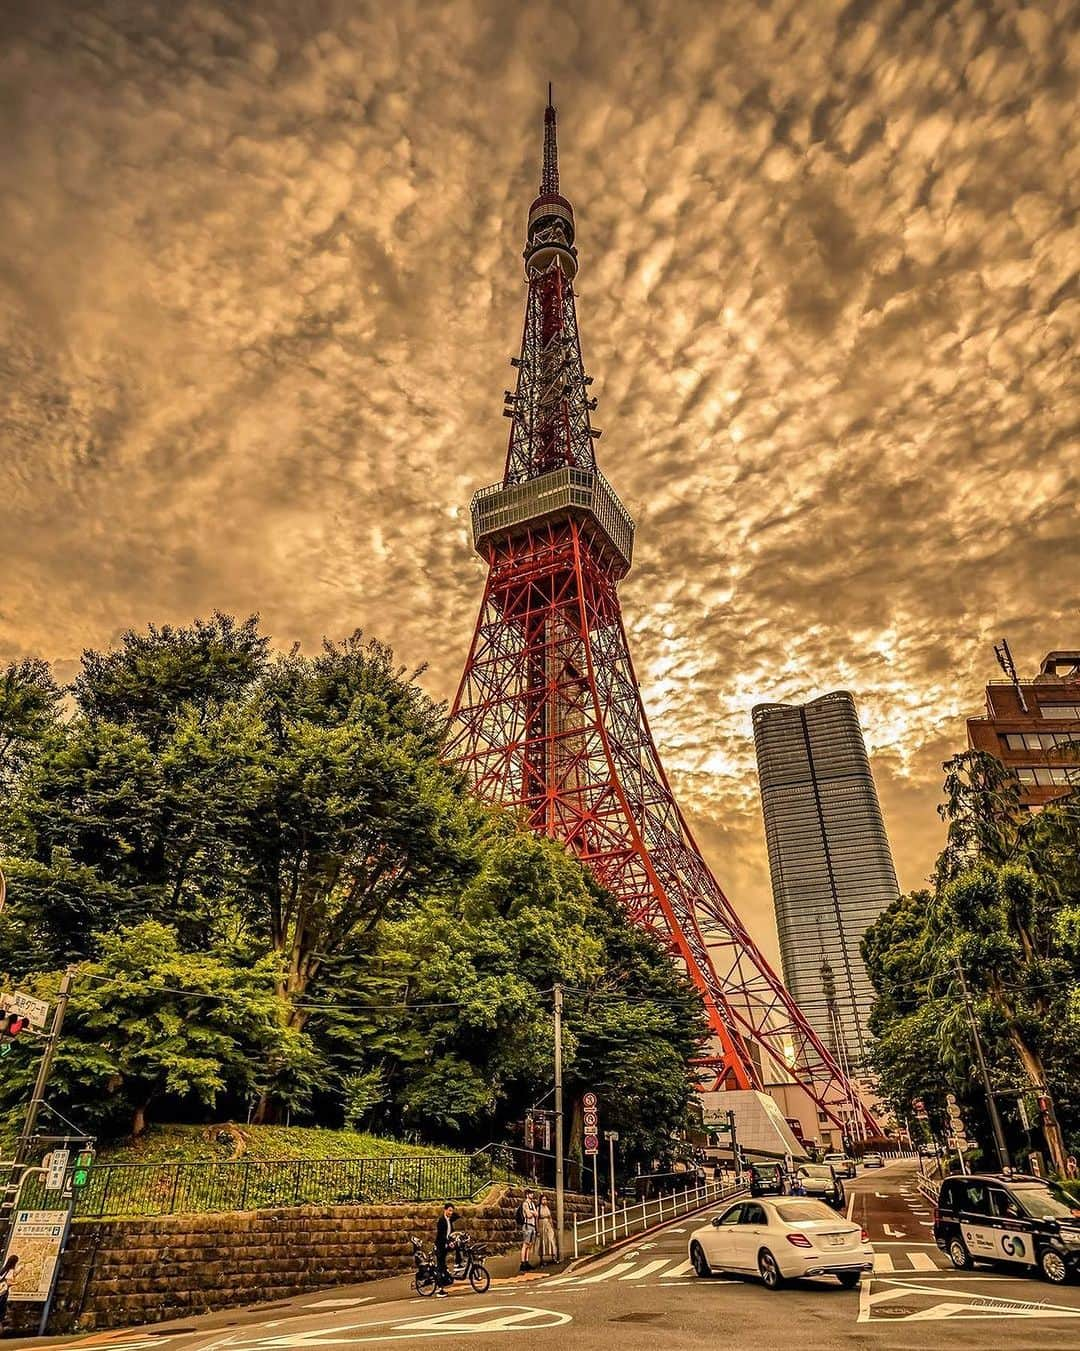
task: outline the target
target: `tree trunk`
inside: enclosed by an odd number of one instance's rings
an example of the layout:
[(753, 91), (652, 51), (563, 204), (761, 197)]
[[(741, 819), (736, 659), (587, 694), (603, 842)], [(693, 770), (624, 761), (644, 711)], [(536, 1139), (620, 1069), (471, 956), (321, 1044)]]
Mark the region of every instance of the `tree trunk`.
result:
[[(1041, 1096), (1048, 1096), (1045, 1071), (1039, 1054), (1027, 1044), (1023, 1037), (1014, 1027), (1010, 1025), (1009, 1034), (1032, 1088)], [(1040, 1111), (1044, 1136), (1054, 1170), (1061, 1176), (1066, 1176), (1067, 1155), (1061, 1129), (1053, 1110), (1051, 1101), (1051, 1110), (1047, 1112)]]
[(145, 1132), (146, 1126), (146, 1111), (149, 1103), (147, 1102), (135, 1107), (132, 1119), (132, 1136), (137, 1139)]

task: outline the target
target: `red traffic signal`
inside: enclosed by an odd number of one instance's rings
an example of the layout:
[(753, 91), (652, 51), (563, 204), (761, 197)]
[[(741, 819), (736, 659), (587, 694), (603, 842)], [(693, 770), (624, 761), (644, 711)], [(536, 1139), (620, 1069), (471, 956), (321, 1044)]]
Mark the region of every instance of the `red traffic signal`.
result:
[(0, 1012), (0, 1037), (16, 1037), (29, 1025), (29, 1020), (26, 1016), (4, 1010)]

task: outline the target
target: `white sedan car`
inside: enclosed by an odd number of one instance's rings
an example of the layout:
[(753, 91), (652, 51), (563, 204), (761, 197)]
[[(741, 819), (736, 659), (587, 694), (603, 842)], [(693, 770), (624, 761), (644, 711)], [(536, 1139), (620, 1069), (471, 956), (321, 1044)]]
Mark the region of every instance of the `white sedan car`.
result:
[(873, 1252), (866, 1231), (839, 1215), (820, 1200), (796, 1197), (771, 1197), (737, 1202), (691, 1235), (687, 1254), (699, 1278), (722, 1272), (758, 1275), (770, 1290), (779, 1289), (787, 1279), (808, 1276), (835, 1275), (845, 1288), (855, 1288), (863, 1271), (872, 1270)]

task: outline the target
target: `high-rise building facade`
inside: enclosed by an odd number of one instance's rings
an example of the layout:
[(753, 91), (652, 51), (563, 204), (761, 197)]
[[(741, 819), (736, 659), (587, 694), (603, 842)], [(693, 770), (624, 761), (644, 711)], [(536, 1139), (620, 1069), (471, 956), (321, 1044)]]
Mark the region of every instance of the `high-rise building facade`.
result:
[[(1016, 679), (992, 681), (986, 686), (986, 714), (967, 721), (969, 747), (992, 753), (1017, 774), (1020, 781), (1020, 803), (1026, 809), (1038, 809), (1080, 786), (1080, 762), (1075, 751), (1080, 742), (1080, 650), (1053, 651), (1044, 658), (1038, 675), (1031, 681)], [(1015, 674), (1007, 647), (1003, 644), (1007, 668)]]
[(866, 929), (899, 894), (893, 862), (854, 700), (848, 692), (838, 690), (802, 705), (762, 704), (753, 709), (754, 735), (777, 926), (785, 983), (819, 1035), (851, 1073), (861, 1066), (868, 1044), (867, 1018), (874, 996), (860, 955), (860, 940)]

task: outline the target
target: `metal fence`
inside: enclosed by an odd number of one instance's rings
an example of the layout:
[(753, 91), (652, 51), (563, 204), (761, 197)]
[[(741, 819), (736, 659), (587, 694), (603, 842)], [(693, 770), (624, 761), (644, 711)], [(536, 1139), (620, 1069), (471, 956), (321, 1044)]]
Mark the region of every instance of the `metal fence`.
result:
[(702, 1183), (683, 1191), (659, 1196), (653, 1199), (605, 1212), (583, 1221), (575, 1215), (573, 1229), (574, 1258), (587, 1249), (602, 1249), (622, 1238), (639, 1233), (667, 1220), (674, 1219), (710, 1204), (721, 1203), (744, 1193), (746, 1189), (742, 1186)]
[[(76, 1202), (75, 1219), (141, 1217), (299, 1206), (476, 1199), (493, 1182), (511, 1180), (510, 1158), (497, 1147), (490, 1146), (473, 1154), (306, 1160), (242, 1160), (222, 1162), (179, 1162), (94, 1164)], [(44, 1204), (43, 1179), (28, 1177), (20, 1205), (34, 1209)]]

